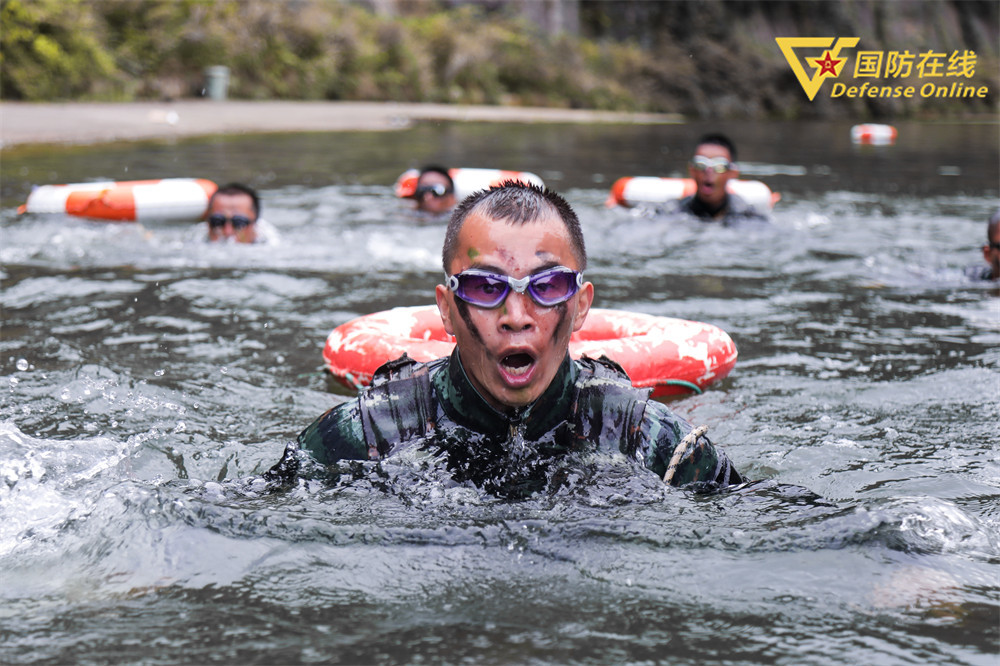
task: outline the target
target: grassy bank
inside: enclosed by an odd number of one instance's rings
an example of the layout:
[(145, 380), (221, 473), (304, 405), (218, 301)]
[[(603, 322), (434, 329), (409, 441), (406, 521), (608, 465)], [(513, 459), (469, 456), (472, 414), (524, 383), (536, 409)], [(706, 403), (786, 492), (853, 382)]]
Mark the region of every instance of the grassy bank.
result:
[[(346, 100), (490, 104), (672, 113), (705, 118), (739, 117), (788, 118), (843, 114), (873, 118), (995, 113), (997, 102), (997, 3), (972, 1), (878, 2), (665, 2), (593, 1), (573, 4), (580, 27), (574, 33), (545, 31), (530, 20), (522, 2), (338, 2), (330, 0), (2, 0), (0, 7), (0, 89), (5, 100), (44, 101), (123, 101), (189, 98), (205, 94), (205, 67), (224, 64), (230, 69), (229, 98), (237, 99)], [(866, 49), (952, 50), (979, 48), (976, 78), (965, 83), (990, 86), (989, 98), (973, 100), (923, 99), (869, 99), (809, 102), (774, 42), (774, 36), (814, 35), (862, 35)]]

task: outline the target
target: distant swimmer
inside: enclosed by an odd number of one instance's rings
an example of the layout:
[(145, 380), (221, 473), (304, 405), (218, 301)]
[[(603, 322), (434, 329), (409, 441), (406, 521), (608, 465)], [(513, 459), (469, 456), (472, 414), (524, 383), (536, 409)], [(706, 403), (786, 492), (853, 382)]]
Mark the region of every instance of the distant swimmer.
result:
[(582, 328), (594, 299), (594, 286), (582, 278), (588, 258), (578, 217), (562, 196), (533, 184), (509, 182), (477, 192), (462, 201), (450, 217), (442, 251), (445, 280), (434, 292), (444, 328), (457, 342), (451, 356), (420, 364), (404, 356), (381, 367), (369, 388), (319, 417), (287, 446), (283, 457), (265, 476), (271, 480), (288, 482), (317, 464), (333, 466), (340, 460), (380, 460), (400, 454), (416, 455), (449, 472), (455, 483), (468, 483), (503, 497), (519, 497), (547, 488), (554, 491), (566, 474), (556, 473), (569, 457), (595, 453), (622, 454), (672, 485), (707, 491), (744, 482), (726, 454), (710, 442), (703, 431), (674, 414), (665, 404), (648, 399), (648, 390), (634, 388), (621, 367), (605, 358), (573, 360), (568, 351), (571, 333)]
[(720, 222), (726, 226), (735, 226), (749, 222), (766, 223), (770, 220), (751, 206), (740, 196), (732, 192), (727, 192), (727, 183), (739, 176), (740, 172), (736, 159), (736, 147), (725, 135), (716, 133), (702, 136), (699, 140), (688, 166), (689, 175), (696, 182), (696, 192), (661, 210), (669, 214), (685, 214), (707, 222)]
[(435, 214), (443, 214), (448, 212), (456, 205), (455, 186), (447, 168), (436, 165), (426, 165), (420, 171), (416, 189), (412, 197), (416, 202), (416, 209)]
[(993, 281), (1000, 280), (1000, 209), (990, 217), (987, 226), (987, 243), (981, 247), (987, 266), (978, 265), (967, 267), (966, 274), (969, 278), (981, 281)]
[(260, 243), (272, 241), (276, 233), (264, 220), (259, 219), (260, 209), (260, 198), (253, 188), (240, 183), (230, 183), (220, 187), (211, 197), (205, 217), (208, 227), (208, 241), (227, 240), (240, 243)]

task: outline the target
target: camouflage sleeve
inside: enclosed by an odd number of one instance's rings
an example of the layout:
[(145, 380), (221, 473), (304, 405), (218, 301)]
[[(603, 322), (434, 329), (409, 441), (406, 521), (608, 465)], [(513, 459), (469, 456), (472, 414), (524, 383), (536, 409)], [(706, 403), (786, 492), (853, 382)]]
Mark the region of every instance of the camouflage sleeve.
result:
[[(686, 486), (693, 485), (700, 490), (710, 490), (744, 482), (743, 478), (721, 448), (716, 447), (706, 436), (700, 435), (682, 451), (669, 481), (673, 486)], [(645, 461), (647, 468), (663, 478), (680, 443), (694, 428), (690, 423), (676, 415), (663, 403), (649, 401), (643, 427), (649, 429), (646, 440), (650, 444)]]
[(302, 454), (307, 455), (320, 464), (329, 465), (344, 459), (368, 459), (368, 452), (364, 440), (359, 413), (358, 401), (355, 399), (334, 407), (323, 414), (301, 432), (297, 439), (287, 443), (282, 459), (265, 474), (267, 480), (289, 482), (299, 473)]
[(300, 433), (298, 440), (299, 449), (307, 452), (319, 463), (327, 465), (343, 459), (361, 460), (369, 459), (361, 424), (359, 401), (351, 400), (329, 410), (317, 419)]

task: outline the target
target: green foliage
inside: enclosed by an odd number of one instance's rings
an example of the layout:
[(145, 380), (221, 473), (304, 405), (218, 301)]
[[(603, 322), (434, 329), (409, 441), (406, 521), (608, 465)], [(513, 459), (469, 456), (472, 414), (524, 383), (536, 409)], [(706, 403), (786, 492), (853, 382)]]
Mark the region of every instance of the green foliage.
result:
[(78, 0), (4, 0), (0, 5), (0, 90), (5, 99), (37, 100), (74, 98), (79, 99), (98, 98), (113, 99), (121, 95), (121, 87), (113, 57), (102, 45), (102, 22), (97, 20), (90, 5)]
[[(581, 84), (582, 40), (563, 40), (551, 44), (527, 22), (469, 5), (444, 11), (435, 3), (420, 3), (411, 15), (391, 18), (377, 15), (358, 5), (317, 0), (288, 3), (265, 0), (101, 0), (97, 3), (74, 0), (3, 0), (0, 28), (3, 36), (3, 94), (6, 99), (42, 100), (94, 98), (139, 99), (201, 95), (205, 68), (219, 63), (231, 67), (230, 97), (250, 99), (332, 99), (534, 104), (584, 106), (599, 98), (601, 106), (630, 102), (625, 91), (611, 82)], [(604, 90), (594, 98), (590, 90)]]

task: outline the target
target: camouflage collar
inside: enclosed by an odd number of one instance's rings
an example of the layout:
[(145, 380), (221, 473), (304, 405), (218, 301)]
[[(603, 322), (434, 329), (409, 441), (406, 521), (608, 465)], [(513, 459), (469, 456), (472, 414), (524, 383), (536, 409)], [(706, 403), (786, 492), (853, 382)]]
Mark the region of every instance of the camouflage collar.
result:
[(535, 402), (508, 413), (499, 412), (483, 398), (472, 384), (463, 367), (456, 348), (449, 359), (446, 369), (436, 372), (431, 380), (444, 411), (458, 424), (489, 437), (507, 437), (512, 429), (520, 429), (526, 439), (531, 440), (539, 438), (570, 417), (573, 401), (578, 370), (567, 354), (549, 386)]

